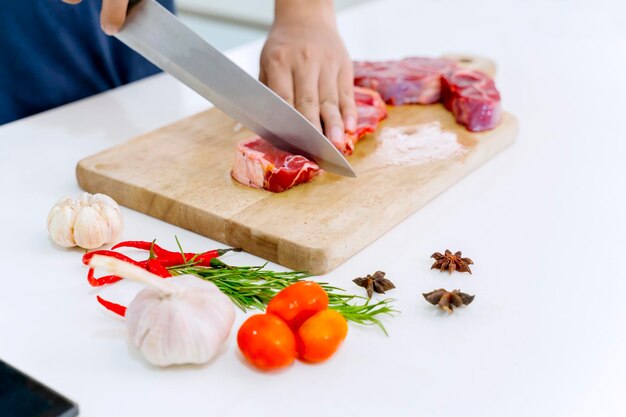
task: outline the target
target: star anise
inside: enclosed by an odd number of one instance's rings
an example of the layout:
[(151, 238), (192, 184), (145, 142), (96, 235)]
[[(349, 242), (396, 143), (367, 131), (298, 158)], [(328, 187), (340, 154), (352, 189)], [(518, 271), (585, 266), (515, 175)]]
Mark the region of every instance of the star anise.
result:
[(435, 263), (432, 265), (431, 269), (439, 269), (442, 271), (448, 270), (450, 274), (455, 270), (461, 272), (467, 272), (472, 273), (469, 265), (473, 264), (473, 261), (469, 258), (462, 258), (462, 254), (460, 250), (453, 254), (450, 250), (446, 249), (443, 255), (437, 251), (430, 257), (435, 259)]
[(372, 297), (374, 291), (383, 294), (387, 291), (396, 287), (389, 279), (384, 278), (385, 272), (380, 271), (376, 271), (374, 274), (356, 278), (352, 281), (357, 285), (366, 288), (367, 292), (368, 298)]
[(445, 312), (452, 313), (454, 307), (459, 307), (470, 304), (474, 299), (475, 296), (464, 293), (457, 289), (450, 292), (442, 288), (442, 289), (435, 290), (428, 293), (423, 294), (424, 298), (430, 303), (437, 306)]

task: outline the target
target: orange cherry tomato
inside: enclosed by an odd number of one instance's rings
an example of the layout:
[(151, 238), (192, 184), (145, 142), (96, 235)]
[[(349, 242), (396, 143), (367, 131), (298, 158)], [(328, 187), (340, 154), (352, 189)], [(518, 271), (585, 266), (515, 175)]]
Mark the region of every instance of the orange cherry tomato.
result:
[(348, 327), (346, 319), (339, 313), (333, 310), (324, 310), (316, 314), (304, 322), (298, 330), (296, 334), (296, 340), (299, 358), (305, 361), (314, 363), (323, 361), (329, 358), (339, 347), (347, 335)]
[(288, 366), (294, 361), (296, 354), (295, 338), (293, 333), (283, 320), (273, 315), (267, 314), (258, 314), (250, 317), (243, 323), (238, 332), (237, 339), (238, 345), (245, 358), (253, 365), (262, 370), (273, 370)]
[(319, 284), (309, 281), (300, 281), (287, 287), (274, 296), (268, 304), (266, 312), (269, 314), (273, 314), (283, 319), (292, 330), (296, 331), (304, 321), (320, 311), (327, 309), (329, 301), (327, 294)]

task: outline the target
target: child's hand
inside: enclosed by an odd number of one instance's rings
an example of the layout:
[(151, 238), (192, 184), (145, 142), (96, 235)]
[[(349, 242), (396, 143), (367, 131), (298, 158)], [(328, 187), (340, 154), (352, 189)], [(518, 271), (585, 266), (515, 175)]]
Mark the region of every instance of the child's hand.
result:
[(356, 108), (353, 95), (353, 72), (351, 60), (337, 31), (332, 1), (324, 0), (276, 0), (276, 15), (274, 23), (262, 52), (260, 64), (260, 80), (284, 99), (295, 107), (320, 130), (323, 122), (325, 135), (335, 142), (342, 142), (345, 130), (353, 131), (356, 127)]

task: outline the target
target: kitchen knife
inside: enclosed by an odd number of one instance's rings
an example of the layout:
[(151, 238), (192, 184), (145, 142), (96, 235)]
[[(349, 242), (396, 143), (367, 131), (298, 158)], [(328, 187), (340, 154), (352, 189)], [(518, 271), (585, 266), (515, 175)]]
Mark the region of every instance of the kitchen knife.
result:
[(277, 147), (290, 152), (303, 155), (313, 160), (323, 169), (343, 176), (357, 177), (352, 168), (345, 158), (330, 141), (296, 110), (268, 88), (247, 73), (185, 25), (176, 17), (154, 0), (131, 0), (126, 20), (122, 28), (115, 36), (161, 69), (169, 73), (207, 99), (217, 107), (249, 129)]

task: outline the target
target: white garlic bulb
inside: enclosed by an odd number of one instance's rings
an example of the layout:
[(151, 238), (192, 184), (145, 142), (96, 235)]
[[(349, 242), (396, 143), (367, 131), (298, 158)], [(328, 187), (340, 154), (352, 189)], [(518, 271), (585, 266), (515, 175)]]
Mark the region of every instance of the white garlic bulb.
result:
[(113, 274), (141, 282), (150, 286), (138, 293), (126, 310), (126, 319), (129, 338), (150, 363), (160, 366), (166, 366), (180, 364), (199, 364), (206, 363), (216, 355), (229, 336), (235, 317), (234, 304), (214, 284), (192, 275), (186, 275), (165, 279), (159, 277), (139, 267), (113, 258), (95, 255), (89, 264), (93, 267), (103, 267)]
[(94, 249), (116, 240), (121, 234), (123, 227), (123, 220), (120, 208), (116, 202), (107, 195), (83, 193), (81, 197), (77, 200), (67, 197), (57, 202), (48, 215), (47, 224), (48, 230), (53, 241), (59, 245), (65, 247), (77, 246), (87, 249)]

